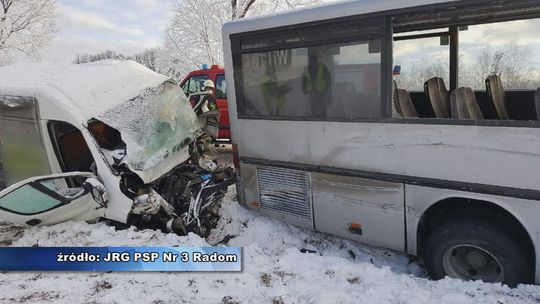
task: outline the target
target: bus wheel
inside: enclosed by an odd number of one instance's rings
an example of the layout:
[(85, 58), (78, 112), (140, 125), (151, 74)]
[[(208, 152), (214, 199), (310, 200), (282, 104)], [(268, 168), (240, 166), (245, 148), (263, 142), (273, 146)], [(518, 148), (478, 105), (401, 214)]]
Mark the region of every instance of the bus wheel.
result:
[(520, 283), (531, 283), (533, 274), (533, 264), (516, 237), (512, 237), (512, 233), (503, 225), (488, 221), (465, 219), (448, 220), (435, 229), (426, 240), (423, 252), (423, 260), (429, 275), (433, 279), (441, 279), (447, 276), (454, 278), (466, 280), (481, 280), (485, 282), (500, 282), (513, 287)]

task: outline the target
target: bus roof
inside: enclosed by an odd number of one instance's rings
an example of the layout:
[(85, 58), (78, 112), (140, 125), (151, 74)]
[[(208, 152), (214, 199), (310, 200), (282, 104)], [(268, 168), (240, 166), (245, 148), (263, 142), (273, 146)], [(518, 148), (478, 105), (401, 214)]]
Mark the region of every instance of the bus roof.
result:
[(449, 1), (447, 0), (390, 0), (386, 1), (376, 0), (358, 0), (352, 1), (341, 1), (310, 8), (299, 9), (268, 15), (239, 19), (231, 21), (225, 24), (222, 31), (226, 35), (291, 25), (350, 16), (402, 9), (434, 4), (448, 3), (457, 2), (458, 0)]

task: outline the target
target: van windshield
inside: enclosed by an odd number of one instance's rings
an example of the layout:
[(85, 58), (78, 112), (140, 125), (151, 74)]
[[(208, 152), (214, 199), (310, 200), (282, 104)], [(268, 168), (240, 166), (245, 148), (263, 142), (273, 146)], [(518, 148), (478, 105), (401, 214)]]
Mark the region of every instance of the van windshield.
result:
[[(170, 81), (166, 81), (158, 87), (148, 89), (142, 94), (112, 109), (97, 117), (98, 120), (119, 131), (122, 142), (126, 145), (127, 162), (131, 169), (142, 171), (156, 166), (165, 160), (174, 156), (201, 134), (196, 115), (180, 87)], [(119, 147), (107, 148), (100, 144), (104, 149), (114, 150)], [(98, 134), (92, 131), (95, 138), (99, 141)]]

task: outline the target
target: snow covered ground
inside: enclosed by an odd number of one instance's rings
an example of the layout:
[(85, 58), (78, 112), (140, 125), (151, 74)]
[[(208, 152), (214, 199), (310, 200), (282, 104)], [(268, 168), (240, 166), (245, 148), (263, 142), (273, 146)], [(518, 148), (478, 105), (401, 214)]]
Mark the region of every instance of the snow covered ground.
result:
[[(119, 231), (102, 223), (94, 224), (71, 222), (49, 227), (20, 228), (7, 225), (0, 226), (0, 245), (23, 246), (202, 246), (221, 244), (243, 247), (243, 271), (238, 273), (0, 273), (0, 303), (228, 303), (270, 303), (274, 304), (311, 303), (453, 303), (540, 303), (540, 286), (522, 285), (515, 289), (499, 285), (448, 279), (430, 282), (421, 266), (416, 262), (409, 264), (409, 259), (406, 255), (387, 250), (367, 246), (327, 235), (307, 231), (263, 216), (239, 206), (235, 200), (234, 188), (232, 186), (223, 203), (222, 217), (218, 227), (207, 240), (192, 234), (184, 237), (147, 230), (139, 231), (133, 228)], [(302, 253), (302, 249), (312, 250), (316, 253)]]

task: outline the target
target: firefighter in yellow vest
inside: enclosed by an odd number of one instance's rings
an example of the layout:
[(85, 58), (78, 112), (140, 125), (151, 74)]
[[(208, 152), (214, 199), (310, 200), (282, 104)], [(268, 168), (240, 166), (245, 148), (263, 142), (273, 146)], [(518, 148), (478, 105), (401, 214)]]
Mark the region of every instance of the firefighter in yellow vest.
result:
[(327, 108), (331, 100), (331, 75), (326, 66), (318, 61), (317, 56), (315, 53), (309, 55), (308, 67), (304, 71), (302, 82), (302, 87), (305, 95), (309, 95), (310, 104), (313, 116), (322, 118), (326, 117)]
[(266, 73), (262, 76), (261, 83), (261, 90), (264, 100), (265, 104), (270, 115), (279, 116), (280, 114), (280, 110), (285, 103), (285, 95), (292, 89), (286, 84), (279, 84), (274, 67), (270, 64), (267, 68)]

